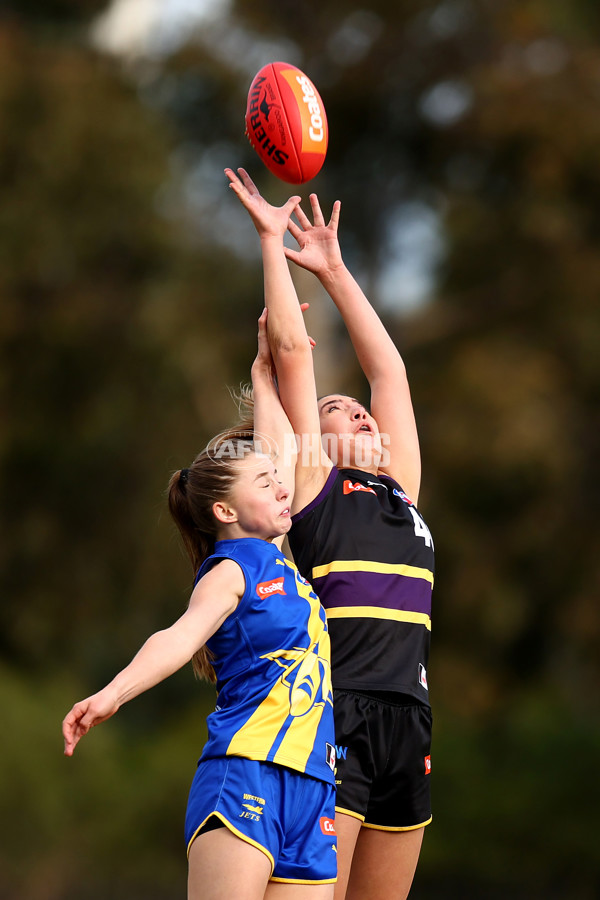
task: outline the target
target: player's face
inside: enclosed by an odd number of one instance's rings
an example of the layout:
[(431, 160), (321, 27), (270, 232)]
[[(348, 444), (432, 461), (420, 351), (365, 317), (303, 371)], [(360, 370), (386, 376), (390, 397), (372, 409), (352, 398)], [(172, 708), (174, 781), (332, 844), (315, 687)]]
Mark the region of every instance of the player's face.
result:
[(355, 399), (342, 394), (333, 394), (321, 399), (319, 403), (319, 413), (323, 447), (334, 464), (340, 467), (346, 466), (376, 472), (382, 456), (382, 446), (377, 423), (362, 404)]
[(291, 526), (291, 520), (289, 499), (290, 491), (279, 481), (275, 465), (269, 457), (253, 453), (237, 463), (239, 474), (230, 493), (228, 504), (236, 515), (235, 527), (230, 530), (229, 537), (254, 537), (269, 541), (278, 536), (287, 533)]

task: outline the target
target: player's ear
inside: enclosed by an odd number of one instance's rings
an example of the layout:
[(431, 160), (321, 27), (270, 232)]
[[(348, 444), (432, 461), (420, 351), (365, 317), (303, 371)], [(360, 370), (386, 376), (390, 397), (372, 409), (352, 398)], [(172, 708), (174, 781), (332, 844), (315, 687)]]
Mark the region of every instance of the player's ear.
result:
[(236, 511), (231, 505), (220, 501), (218, 501), (213, 504), (212, 509), (213, 514), (217, 520), (219, 522), (223, 524), (231, 524), (238, 521), (238, 516)]

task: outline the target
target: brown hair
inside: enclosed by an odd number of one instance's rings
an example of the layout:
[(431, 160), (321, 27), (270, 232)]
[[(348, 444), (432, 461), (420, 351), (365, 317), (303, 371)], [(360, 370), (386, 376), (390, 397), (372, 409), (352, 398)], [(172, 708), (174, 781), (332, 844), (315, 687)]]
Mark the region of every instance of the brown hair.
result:
[[(168, 502), (170, 513), (177, 526), (196, 575), (205, 559), (211, 555), (214, 550), (217, 531), (217, 522), (212, 509), (215, 502), (226, 500), (239, 474), (239, 467), (234, 463), (254, 451), (254, 431), (243, 423), (216, 436), (195, 459), (189, 468), (176, 471), (170, 478), (168, 489)], [(215, 683), (216, 679), (209, 649), (205, 646), (195, 653), (192, 662), (197, 676)]]

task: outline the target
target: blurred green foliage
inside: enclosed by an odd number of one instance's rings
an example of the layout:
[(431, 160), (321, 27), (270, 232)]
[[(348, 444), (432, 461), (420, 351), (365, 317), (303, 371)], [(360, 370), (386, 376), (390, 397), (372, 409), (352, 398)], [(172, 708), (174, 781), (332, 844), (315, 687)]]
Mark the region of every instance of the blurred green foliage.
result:
[[(330, 126), (329, 159), (313, 185), (327, 208), (338, 195), (343, 201), (341, 240), (349, 263), (379, 307), (408, 365), (425, 461), (421, 507), (435, 535), (438, 563), (430, 681), (436, 726), (433, 765), (434, 814), (411, 897), (418, 898), (593, 898), (600, 878), (595, 835), (599, 747), (599, 562), (600, 236), (600, 15), (594, 2), (456, 0), (319, 4), (269, 0), (233, 2), (226, 22), (208, 24), (178, 50), (122, 62), (92, 48), (87, 24), (103, 3), (16, 3), (0, 12), (0, 604), (1, 702), (7, 728), (1, 750), (0, 900), (55, 900), (184, 896), (186, 875), (182, 832), (186, 795), (214, 697), (185, 670), (133, 704), (83, 743), (72, 760), (63, 760), (59, 721), (75, 700), (96, 689), (123, 665), (150, 632), (171, 622), (186, 604), (191, 574), (168, 519), (163, 495), (169, 476), (235, 416), (227, 388), (248, 377), (263, 289), (255, 238), (221, 176), (224, 165), (246, 165), (275, 202), (289, 192), (264, 171), (242, 135), (245, 98), (253, 68), (282, 55), (307, 70), (325, 98)], [(321, 388), (365, 393), (340, 327), (318, 291), (299, 279), (312, 302)], [(424, 251), (421, 302), (402, 302)]]

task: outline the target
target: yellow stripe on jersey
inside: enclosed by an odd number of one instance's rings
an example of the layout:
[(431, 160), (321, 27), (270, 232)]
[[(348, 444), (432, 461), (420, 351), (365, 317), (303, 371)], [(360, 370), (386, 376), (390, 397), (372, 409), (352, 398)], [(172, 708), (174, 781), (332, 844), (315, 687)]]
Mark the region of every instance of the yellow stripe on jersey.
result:
[[(290, 688), (281, 677), (275, 684), (267, 696), (248, 719), (233, 736), (227, 748), (227, 755), (238, 755), (253, 759), (263, 760), (268, 758), (271, 749), (276, 738), (290, 714)], [(296, 651), (297, 657), (301, 658), (306, 651)], [(288, 658), (292, 656), (294, 652), (280, 651), (285, 653)], [(308, 756), (307, 747), (304, 754)]]
[[(270, 653), (266, 656), (283, 669), (281, 675), (269, 693), (246, 722), (235, 734), (228, 745), (227, 753), (255, 759), (266, 759), (288, 718), (292, 717), (272, 762), (297, 768), (301, 763), (303, 772), (312, 751), (321, 719), (324, 702), (332, 703), (330, 661), (330, 639), (320, 615), (320, 604), (314, 596), (310, 585), (296, 578), (297, 568), (286, 560), (285, 565), (292, 569), (298, 595), (309, 603), (307, 628), (310, 644), (308, 648), (288, 648)], [(327, 700), (315, 701), (318, 693)]]
[[(314, 643), (305, 656), (291, 684), (287, 672), (284, 680), (290, 685), (290, 712), (294, 717), (285, 734), (274, 758), (274, 762), (285, 765), (290, 758), (295, 759), (304, 754), (303, 748), (313, 747), (322, 713), (323, 702), (315, 704), (314, 700), (320, 688), (322, 697), (332, 704), (331, 672), (330, 667), (330, 639), (320, 615), (320, 603), (312, 595), (312, 586), (296, 578), (296, 586), (299, 595), (308, 601), (310, 608), (308, 630), (309, 636)], [(292, 569), (295, 577), (297, 572), (297, 568), (286, 559), (286, 564)]]
[(351, 606), (347, 607), (335, 607), (326, 609), (326, 614), (328, 619), (335, 618), (372, 618), (390, 620), (424, 625), (429, 630), (431, 630), (431, 620), (430, 616), (424, 613), (398, 610), (372, 606)]
[(409, 577), (427, 580), (433, 585), (434, 581), (433, 573), (429, 570), (404, 564), (395, 564), (369, 561), (365, 560), (336, 560), (324, 565), (314, 567), (311, 575), (312, 579), (326, 576), (332, 572), (369, 572), (385, 574), (396, 574)]

